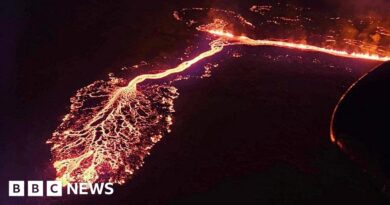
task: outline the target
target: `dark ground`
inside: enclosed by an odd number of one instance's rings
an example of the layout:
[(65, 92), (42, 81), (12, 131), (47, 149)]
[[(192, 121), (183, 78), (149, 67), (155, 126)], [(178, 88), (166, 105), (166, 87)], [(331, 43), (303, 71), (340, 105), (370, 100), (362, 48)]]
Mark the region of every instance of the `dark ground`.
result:
[[(93, 1), (86, 1), (74, 3), (50, 1), (46, 3), (10, 3), (2, 14), (5, 18), (1, 22), (6, 31), (2, 31), (1, 62), (2, 113), (1, 118), (1, 178), (2, 204), (197, 204), (244, 203), (256, 202), (263, 204), (386, 204), (380, 188), (374, 183), (370, 174), (364, 172), (329, 141), (329, 124), (331, 113), (339, 98), (346, 88), (377, 63), (338, 58), (315, 53), (307, 53), (275, 48), (239, 48), (245, 55), (241, 58), (229, 58), (222, 54), (214, 57), (211, 61), (225, 60), (214, 70), (211, 78), (176, 82), (180, 95), (175, 104), (176, 112), (171, 134), (167, 135), (154, 147), (143, 168), (124, 186), (116, 186), (114, 197), (80, 197), (55, 199), (7, 198), (8, 180), (48, 179), (54, 175), (50, 165), (49, 147), (44, 143), (66, 112), (69, 100), (76, 90), (98, 79), (104, 79), (109, 72), (116, 71), (122, 66), (175, 53), (191, 38), (191, 33), (172, 18), (172, 11), (183, 7), (210, 6), (219, 3), (152, 2), (123, 1), (117, 4), (105, 4)], [(274, 61), (263, 57), (266, 55), (273, 57), (282, 56), (281, 60)], [(189, 72), (201, 69), (200, 65), (192, 68)], [(312, 63), (313, 58), (320, 59), (321, 63)], [(299, 55), (305, 57), (297, 61)], [(345, 67), (352, 68), (351, 73)]]

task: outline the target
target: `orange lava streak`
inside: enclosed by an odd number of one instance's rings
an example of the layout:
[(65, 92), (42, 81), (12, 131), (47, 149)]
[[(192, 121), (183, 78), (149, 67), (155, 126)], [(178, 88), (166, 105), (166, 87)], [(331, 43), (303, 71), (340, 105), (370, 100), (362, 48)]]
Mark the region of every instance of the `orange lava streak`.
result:
[(174, 68), (166, 70), (165, 71), (161, 73), (151, 74), (144, 74), (136, 77), (132, 80), (131, 80), (126, 88), (129, 92), (130, 91), (136, 90), (136, 85), (141, 82), (148, 79), (160, 79), (172, 74), (181, 72), (185, 70), (191, 66), (192, 65), (203, 59), (213, 55), (219, 52), (223, 49), (223, 43), (218, 41), (214, 41), (210, 44), (211, 48), (211, 49), (202, 53), (194, 58), (188, 61), (186, 61)]
[(311, 45), (287, 42), (271, 40), (255, 40), (245, 36), (236, 36), (233, 34), (225, 31), (219, 30), (204, 30), (209, 33), (220, 37), (227, 38), (245, 45), (256, 46), (275, 46), (280, 47), (297, 49), (309, 51), (313, 51), (325, 53), (336, 56), (351, 58), (371, 60), (380, 61), (390, 61), (390, 56), (381, 56), (374, 54), (349, 52), (332, 49), (324, 48)]

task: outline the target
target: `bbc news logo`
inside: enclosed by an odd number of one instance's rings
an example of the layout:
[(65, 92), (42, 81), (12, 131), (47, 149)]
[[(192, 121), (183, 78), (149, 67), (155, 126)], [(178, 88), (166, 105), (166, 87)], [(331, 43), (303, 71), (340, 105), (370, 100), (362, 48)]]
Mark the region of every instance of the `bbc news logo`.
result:
[(111, 195), (114, 193), (113, 184), (111, 183), (76, 183), (68, 184), (63, 188), (61, 181), (46, 181), (45, 186), (44, 185), (44, 181), (39, 181), (33, 180), (35, 181), (27, 181), (27, 187), (24, 186), (26, 185), (25, 181), (9, 181), (9, 197), (21, 197), (25, 196), (32, 197), (41, 197), (45, 196), (52, 197), (59, 197), (63, 195), (63, 190), (68, 195)]

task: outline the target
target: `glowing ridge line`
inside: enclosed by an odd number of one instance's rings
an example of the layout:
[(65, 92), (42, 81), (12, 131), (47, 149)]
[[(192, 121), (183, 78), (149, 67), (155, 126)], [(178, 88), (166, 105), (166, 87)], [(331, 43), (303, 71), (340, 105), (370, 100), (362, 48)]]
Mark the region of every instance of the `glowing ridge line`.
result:
[(297, 49), (309, 51), (313, 51), (325, 53), (336, 56), (350, 58), (362, 59), (378, 61), (389, 61), (390, 57), (386, 56), (381, 56), (373, 54), (356, 53), (354, 52), (350, 53), (343, 51), (332, 49), (325, 48), (311, 45), (295, 43), (286, 42), (282, 41), (268, 40), (257, 40), (244, 36), (236, 36), (231, 33), (221, 30), (204, 30), (204, 31), (214, 35), (232, 40), (239, 42), (238, 44), (253, 46), (275, 46), (280, 47)]

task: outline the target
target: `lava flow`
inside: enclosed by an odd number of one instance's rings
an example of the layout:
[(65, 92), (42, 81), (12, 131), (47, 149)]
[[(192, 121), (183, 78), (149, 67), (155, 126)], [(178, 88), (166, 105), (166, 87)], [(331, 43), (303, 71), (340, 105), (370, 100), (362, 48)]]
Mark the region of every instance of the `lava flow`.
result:
[(269, 40), (257, 40), (244, 36), (237, 36), (211, 24), (197, 28), (200, 30), (219, 37), (210, 43), (210, 49), (189, 60), (182, 63), (175, 67), (156, 74), (143, 74), (136, 77), (128, 83), (124, 80), (113, 78), (109, 81), (98, 81), (79, 90), (71, 100), (70, 113), (65, 116), (62, 122), (53, 134), (51, 139), (46, 142), (52, 145), (53, 164), (57, 174), (57, 180), (61, 180), (64, 184), (76, 182), (110, 182), (122, 184), (133, 175), (134, 171), (141, 167), (151, 148), (167, 133), (172, 122), (173, 101), (178, 95), (176, 88), (168, 85), (158, 86), (143, 86), (139, 84), (146, 80), (163, 78), (169, 75), (181, 72), (200, 61), (223, 50), (226, 45), (274, 46), (320, 52), (343, 57), (382, 61), (390, 60), (389, 56), (384, 56), (356, 53), (351, 53), (309, 45)]
[(137, 89), (137, 85), (144, 80), (163, 78), (171, 74), (181, 72), (203, 59), (222, 51), (223, 45), (220, 41), (214, 41), (210, 44), (211, 49), (202, 53), (190, 60), (182, 63), (174, 68), (168, 69), (161, 73), (140, 75), (131, 80), (127, 85), (121, 80), (112, 78), (110, 82), (98, 81), (93, 84), (79, 90), (75, 97), (71, 98), (72, 103), (70, 113), (64, 117), (63, 121), (54, 133), (51, 139), (47, 143), (53, 144), (51, 149), (54, 160), (54, 166), (57, 172), (57, 179), (62, 181), (63, 185), (74, 182), (86, 182), (107, 181), (121, 184), (135, 172), (143, 163), (144, 158), (148, 155), (151, 148), (161, 138), (164, 133), (168, 132), (171, 124), (171, 115), (173, 111), (173, 99), (177, 96), (176, 89), (171, 86), (154, 86)]
[(212, 30), (202, 30), (204, 31), (217, 36), (229, 39), (233, 41), (239, 42), (238, 44), (253, 46), (274, 46), (294, 49), (298, 49), (302, 50), (319, 52), (328, 54), (341, 57), (352, 58), (371, 60), (380, 61), (389, 61), (390, 57), (366, 53), (361, 53), (342, 51), (338, 50), (319, 47), (311, 45), (295, 43), (281, 41), (269, 40), (257, 40), (249, 38), (245, 36), (237, 36), (232, 34), (232, 33), (221, 30), (216, 30), (210, 29)]

